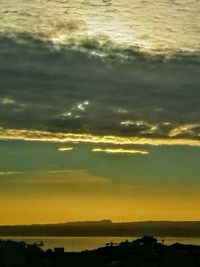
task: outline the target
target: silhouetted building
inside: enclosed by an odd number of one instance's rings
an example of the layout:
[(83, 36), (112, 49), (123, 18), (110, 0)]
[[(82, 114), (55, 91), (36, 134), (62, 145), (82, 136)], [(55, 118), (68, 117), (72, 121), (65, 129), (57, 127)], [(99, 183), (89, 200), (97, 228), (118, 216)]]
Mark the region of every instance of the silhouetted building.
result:
[(54, 252), (56, 255), (60, 254), (58, 255), (62, 254), (60, 255), (64, 254), (64, 247), (56, 247), (55, 249), (54, 247)]
[(200, 267), (200, 246), (176, 244), (169, 246), (167, 246), (157, 242), (157, 239), (149, 236), (145, 236), (132, 242), (126, 241), (114, 246), (112, 245), (107, 246), (90, 251), (74, 252), (64, 252), (64, 247), (56, 247), (53, 251), (49, 249), (47, 251), (43, 251), (39, 246), (33, 245), (28, 245), (23, 242), (5, 241), (0, 239), (0, 267)]

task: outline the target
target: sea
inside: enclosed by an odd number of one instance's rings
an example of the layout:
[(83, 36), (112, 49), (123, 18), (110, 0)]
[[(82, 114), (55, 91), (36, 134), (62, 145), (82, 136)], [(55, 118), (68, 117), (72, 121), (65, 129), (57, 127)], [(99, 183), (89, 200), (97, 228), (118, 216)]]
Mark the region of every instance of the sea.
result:
[[(90, 250), (105, 246), (111, 244), (112, 241), (115, 246), (121, 242), (127, 241), (132, 241), (137, 239), (141, 237), (10, 237), (2, 236), (0, 239), (4, 240), (23, 241), (27, 243), (28, 244), (40, 244), (42, 240), (44, 244), (42, 247), (43, 250), (52, 249), (56, 248), (57, 247), (62, 247), (64, 248), (66, 252), (78, 252), (86, 250)], [(167, 237), (165, 238), (157, 237), (157, 240), (167, 245), (173, 244), (177, 242), (183, 244), (185, 244), (200, 245), (200, 239), (198, 236), (197, 238), (193, 237), (189, 238), (183, 237)]]

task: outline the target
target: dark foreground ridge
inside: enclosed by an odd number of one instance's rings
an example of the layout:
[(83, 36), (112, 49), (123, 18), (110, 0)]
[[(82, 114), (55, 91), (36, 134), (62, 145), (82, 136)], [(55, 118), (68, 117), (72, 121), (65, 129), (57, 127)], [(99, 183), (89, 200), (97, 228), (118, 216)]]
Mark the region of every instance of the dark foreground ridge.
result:
[(127, 241), (117, 244), (110, 243), (103, 247), (91, 251), (73, 252), (64, 252), (64, 248), (56, 248), (52, 250), (43, 251), (38, 245), (28, 245), (24, 242), (20, 242), (0, 240), (0, 266), (3, 267), (110, 267), (114, 266), (119, 267), (187, 267), (200, 267), (200, 246), (190, 245), (183, 245), (178, 243), (168, 246), (157, 242), (157, 239), (149, 236), (144, 237), (131, 242)]
[(101, 221), (93, 221), (77, 222), (54, 224), (32, 225), (0, 226), (0, 236), (58, 236), (109, 236), (136, 237), (149, 235), (147, 236), (174, 237), (200, 237), (200, 221), (155, 221), (133, 222), (115, 223), (109, 220), (103, 220)]

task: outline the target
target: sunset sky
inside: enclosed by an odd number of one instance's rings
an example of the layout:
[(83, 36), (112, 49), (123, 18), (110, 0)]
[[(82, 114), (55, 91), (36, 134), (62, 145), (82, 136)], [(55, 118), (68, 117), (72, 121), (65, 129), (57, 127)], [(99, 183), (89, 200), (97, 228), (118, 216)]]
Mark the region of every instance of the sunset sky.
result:
[(200, 104), (200, 28), (200, 4), (196, 1), (180, 1), (160, 0), (155, 3), (151, 1), (99, 1), (82, 0), (68, 1), (43, 1), (35, 0), (28, 4), (26, 1), (1, 0), (0, 7), (0, 224), (21, 224), (65, 222), (69, 221), (110, 219), (114, 221), (172, 220), (200, 220)]

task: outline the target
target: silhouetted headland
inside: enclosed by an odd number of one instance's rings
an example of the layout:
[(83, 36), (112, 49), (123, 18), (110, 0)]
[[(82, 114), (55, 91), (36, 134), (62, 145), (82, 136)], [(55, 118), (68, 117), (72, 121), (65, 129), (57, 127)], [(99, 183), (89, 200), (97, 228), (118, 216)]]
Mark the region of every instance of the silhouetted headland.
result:
[(152, 236), (169, 237), (200, 237), (200, 221), (158, 221), (132, 222), (118, 223), (114, 223), (109, 220), (104, 220), (100, 221), (96, 221), (76, 222), (55, 224), (31, 225), (0, 226), (0, 236), (107, 236), (120, 237), (141, 236), (148, 235)]
[(200, 246), (189, 245), (185, 245), (177, 243), (167, 246), (158, 242), (156, 238), (148, 236), (143, 237), (143, 238), (132, 241), (133, 242), (126, 241), (119, 244), (113, 244), (113, 242), (107, 244), (103, 247), (91, 251), (73, 252), (65, 252), (63, 247), (53, 249), (49, 249), (44, 252), (37, 244), (33, 245), (29, 245), (24, 242), (20, 242), (0, 240), (0, 266), (3, 267), (76, 267), (110, 267), (114, 266), (119, 267), (192, 267), (200, 267)]

